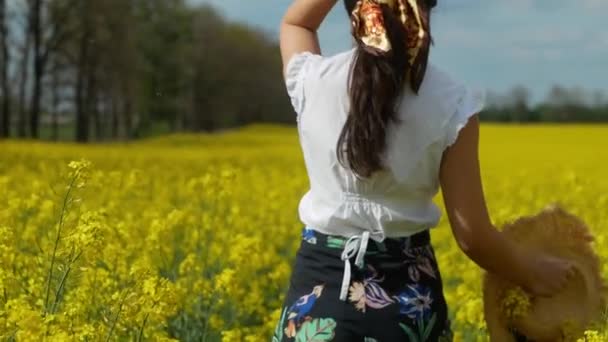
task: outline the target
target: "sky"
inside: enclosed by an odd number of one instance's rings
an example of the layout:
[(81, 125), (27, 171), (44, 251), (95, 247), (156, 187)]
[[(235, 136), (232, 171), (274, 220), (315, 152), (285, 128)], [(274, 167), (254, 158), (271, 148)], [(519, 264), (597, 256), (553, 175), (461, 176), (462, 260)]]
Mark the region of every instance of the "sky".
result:
[[(602, 90), (608, 92), (608, 10), (608, 0), (438, 0), (438, 6), (433, 13), (432, 28), (435, 43), (431, 55), (431, 62), (472, 86), (500, 93), (504, 93), (517, 84), (531, 89), (534, 102), (543, 101), (552, 85), (557, 84), (568, 87), (581, 87), (590, 91)], [(268, 32), (276, 39), (281, 18), (291, 1), (287, 0), (189, 0), (195, 4), (207, 3), (215, 7), (229, 20), (244, 22)], [(331, 55), (350, 48), (352, 43), (347, 15), (339, 2), (320, 29), (319, 34), (323, 55)]]

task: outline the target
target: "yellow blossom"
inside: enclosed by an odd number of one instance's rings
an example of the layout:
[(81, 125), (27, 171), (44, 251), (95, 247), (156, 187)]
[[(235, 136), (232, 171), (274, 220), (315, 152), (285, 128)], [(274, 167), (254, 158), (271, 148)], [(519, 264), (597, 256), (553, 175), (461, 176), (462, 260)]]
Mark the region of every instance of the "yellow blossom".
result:
[[(296, 129), (254, 125), (241, 131), (215, 135), (180, 135), (156, 138), (129, 144), (86, 146), (9, 141), (0, 141), (3, 165), (0, 169), (0, 341), (13, 337), (18, 341), (121, 341), (125, 340), (164, 341), (189, 340), (254, 342), (269, 340), (284, 309), (283, 304), (303, 227), (296, 214), (300, 198), (309, 188)], [(602, 260), (601, 271), (608, 278), (608, 212), (608, 154), (608, 126), (483, 126), (485, 138), (480, 153), (489, 211), (496, 226), (522, 215), (536, 212), (551, 202), (559, 201), (586, 219), (596, 236), (595, 246)], [(432, 234), (456, 341), (487, 341), (483, 312), (481, 272), (457, 246), (445, 214)], [(530, 302), (515, 289), (505, 300), (502, 307), (512, 316), (525, 314)], [(588, 328), (584, 336), (572, 336), (572, 341), (607, 341), (607, 320)], [(53, 268), (51, 262), (60, 222), (62, 227)], [(441, 192), (435, 200), (441, 206)]]

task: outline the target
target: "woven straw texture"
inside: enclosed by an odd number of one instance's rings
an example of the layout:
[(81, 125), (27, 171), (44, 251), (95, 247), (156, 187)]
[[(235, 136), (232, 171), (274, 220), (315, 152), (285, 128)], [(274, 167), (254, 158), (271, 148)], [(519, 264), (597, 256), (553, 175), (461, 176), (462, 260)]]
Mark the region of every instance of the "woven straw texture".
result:
[(533, 298), (521, 291), (526, 302), (524, 309), (516, 314), (506, 309), (506, 297), (517, 287), (491, 274), (485, 274), (483, 287), (484, 297), (484, 314), (492, 342), (510, 342), (515, 340), (508, 328), (515, 329), (529, 339), (536, 341), (567, 341), (582, 335), (585, 328), (601, 317), (605, 308), (606, 288), (601, 278), (599, 258), (592, 248), (593, 240), (590, 230), (581, 219), (569, 213), (558, 205), (551, 205), (535, 216), (523, 217), (505, 225), (502, 232), (525, 247), (543, 251), (572, 261), (575, 265), (577, 274), (562, 292), (550, 298)]

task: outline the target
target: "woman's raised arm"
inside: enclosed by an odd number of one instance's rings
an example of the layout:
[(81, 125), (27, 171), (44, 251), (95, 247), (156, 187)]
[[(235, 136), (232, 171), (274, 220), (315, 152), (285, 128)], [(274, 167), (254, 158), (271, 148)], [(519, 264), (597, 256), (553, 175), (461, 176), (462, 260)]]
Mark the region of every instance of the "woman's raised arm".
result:
[(282, 20), (280, 31), (280, 45), (284, 70), (292, 56), (297, 53), (308, 51), (316, 54), (320, 54), (320, 47), (317, 34), (317, 31), (326, 17), (338, 0), (295, 0), (287, 11)]

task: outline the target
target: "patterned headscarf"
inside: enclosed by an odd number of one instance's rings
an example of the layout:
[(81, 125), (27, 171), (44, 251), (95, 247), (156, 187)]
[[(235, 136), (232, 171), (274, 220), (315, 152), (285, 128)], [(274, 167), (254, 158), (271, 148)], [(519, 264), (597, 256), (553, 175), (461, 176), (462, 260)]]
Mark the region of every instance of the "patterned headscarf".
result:
[(358, 0), (351, 15), (353, 30), (353, 36), (359, 41), (373, 54), (382, 55), (389, 53), (393, 48), (389, 39), (381, 5), (387, 5), (399, 19), (407, 33), (407, 47), (410, 65), (413, 78), (412, 84), (416, 91), (419, 87), (426, 67), (426, 61), (430, 44), (430, 35), (428, 31), (427, 9), (421, 9), (417, 0)]

